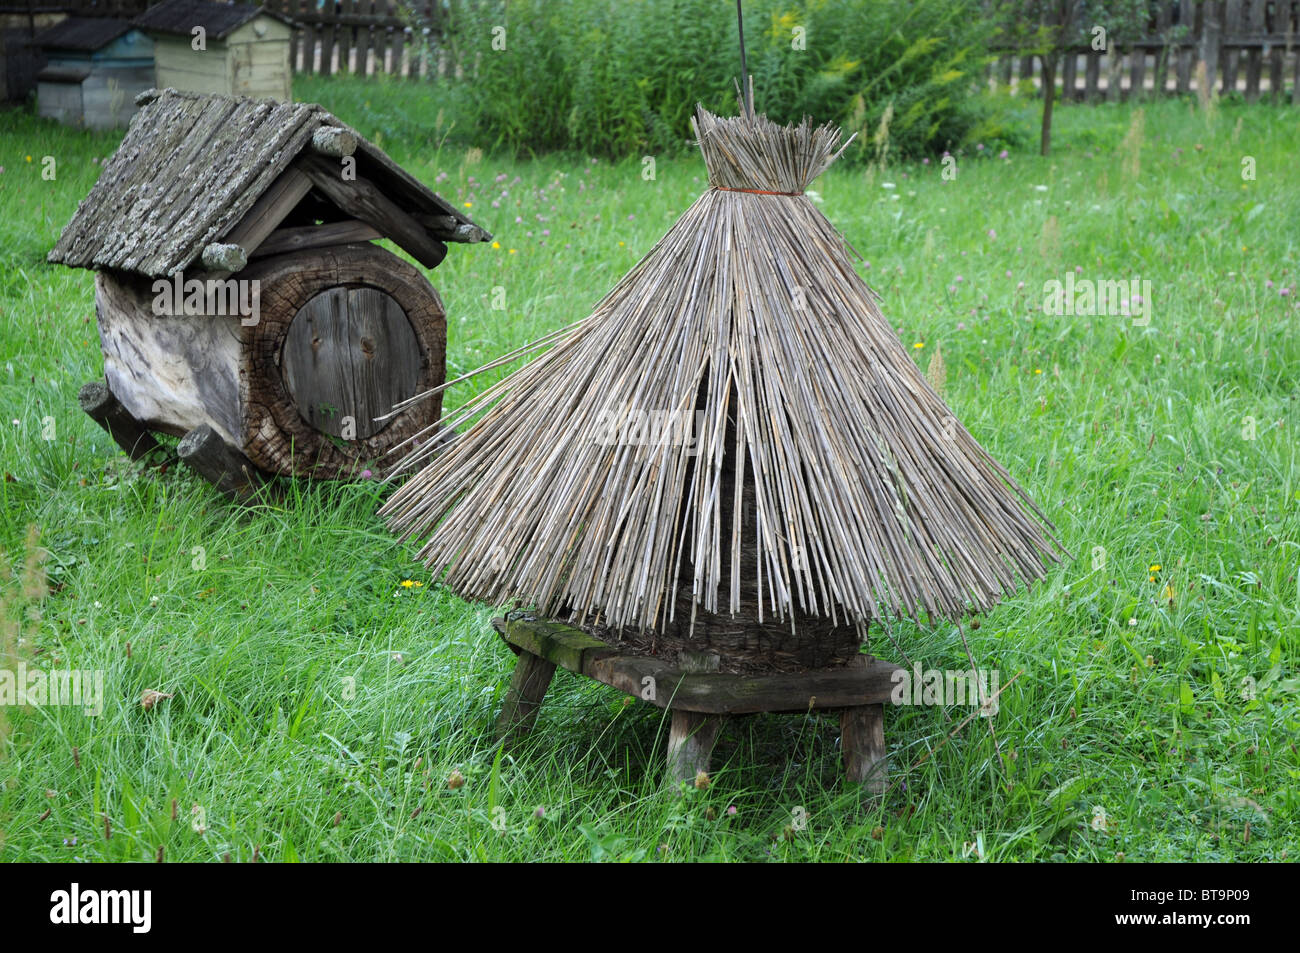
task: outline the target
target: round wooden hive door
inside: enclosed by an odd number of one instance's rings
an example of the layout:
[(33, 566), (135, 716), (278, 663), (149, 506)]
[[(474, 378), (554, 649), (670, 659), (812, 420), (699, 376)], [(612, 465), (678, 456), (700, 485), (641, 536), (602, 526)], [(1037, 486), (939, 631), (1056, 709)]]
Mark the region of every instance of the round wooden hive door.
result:
[(245, 364), (241, 371), (242, 421), (245, 451), (253, 463), (267, 472), (328, 478), (356, 476), (368, 469), (381, 475), (401, 458), (388, 452), (436, 422), (441, 412), (441, 393), (417, 402), (381, 422), (374, 418), (389, 414), (395, 404), (445, 382), (446, 317), (437, 292), (413, 265), (369, 243), (294, 252), (253, 261), (237, 277), (260, 282), (258, 322), (243, 328)]
[(302, 418), (319, 431), (344, 440), (370, 437), (386, 423), (375, 418), (389, 413), (396, 404), (416, 394), (419, 384), (421, 349), (409, 319), (395, 298), (374, 287), (335, 288), (316, 294), (293, 317), (283, 346), (281, 368), (286, 387)]

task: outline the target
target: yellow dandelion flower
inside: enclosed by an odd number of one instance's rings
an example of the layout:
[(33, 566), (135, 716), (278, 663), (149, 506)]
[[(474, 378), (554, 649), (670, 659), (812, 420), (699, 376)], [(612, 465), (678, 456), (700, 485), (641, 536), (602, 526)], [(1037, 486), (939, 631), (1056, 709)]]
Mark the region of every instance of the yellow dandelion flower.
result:
[(1037, 375), (1041, 375), (1043, 371), (1039, 368), (1035, 368), (1034, 370), (1034, 374)]
[(1160, 564), (1154, 564), (1149, 567), (1149, 572), (1159, 572), (1162, 568)]
[(501, 246), (499, 241), (494, 241), (491, 246), (494, 250), (495, 249), (499, 250)]
[(508, 251), (509, 254), (516, 254), (516, 249), (511, 247)]
[(922, 342), (916, 342), (912, 345), (914, 349), (921, 349), (925, 347), (925, 344)]
[(468, 201), (463, 203), (463, 206), (467, 209), (471, 208), (473, 207), (473, 203)]
[(618, 244), (619, 247), (625, 247), (625, 242), (623, 241), (619, 241)]
[(405, 579), (399, 584), (404, 588), (410, 589), (411, 588), (418, 588), (423, 586), (422, 582), (409, 579)]

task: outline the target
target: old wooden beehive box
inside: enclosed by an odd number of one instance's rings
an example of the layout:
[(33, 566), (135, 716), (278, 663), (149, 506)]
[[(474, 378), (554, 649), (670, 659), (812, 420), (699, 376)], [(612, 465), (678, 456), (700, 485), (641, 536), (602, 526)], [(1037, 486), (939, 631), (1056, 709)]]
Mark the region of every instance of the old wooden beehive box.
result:
[(133, 23), (155, 41), (156, 87), (234, 96), (264, 97), (286, 102), (292, 101), (290, 56), (291, 22), (284, 15), (252, 4), (212, 2), (205, 0), (166, 0), (137, 17)]
[(107, 380), (83, 387), (82, 404), (128, 452), (141, 456), (154, 444), (148, 430), (182, 436), (181, 456), (228, 491), (259, 473), (335, 478), (383, 468), (386, 451), (438, 419), (442, 402), (437, 394), (379, 421), (405, 399), (444, 382), (446, 319), (441, 299), (418, 268), (371, 242), (386, 237), (428, 269), (441, 263), (449, 242), (480, 242), (492, 237), (320, 106), (197, 95), (168, 90), (148, 93), (122, 144), (48, 256), (51, 261), (95, 270), (97, 316)]
[(112, 128), (126, 125), (137, 108), (134, 101), (137, 95), (154, 86), (153, 44), (149, 38), (124, 19), (71, 17), (37, 35), (33, 43), (43, 51), (48, 64), (37, 74), (38, 114), (70, 125), (96, 129)]

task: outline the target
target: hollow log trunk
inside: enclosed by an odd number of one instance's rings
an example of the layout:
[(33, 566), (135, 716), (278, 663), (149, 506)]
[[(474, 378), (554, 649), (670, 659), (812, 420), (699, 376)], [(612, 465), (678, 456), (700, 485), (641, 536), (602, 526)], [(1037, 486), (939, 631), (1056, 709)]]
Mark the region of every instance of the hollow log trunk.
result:
[(197, 313), (185, 313), (186, 282), (156, 281), (114, 272), (99, 272), (96, 282), (96, 301), (107, 385), (127, 412), (149, 429), (182, 436), (204, 425), (265, 473), (325, 478), (348, 477), (368, 468), (380, 474), (397, 462), (387, 451), (435, 421), (442, 411), (440, 394), (418, 403), (387, 421), (376, 421), (398, 402), (444, 382), (447, 319), (438, 294), (415, 267), (376, 246), (361, 242), (262, 257), (217, 285), (214, 297), (208, 275), (196, 275), (204, 290)]

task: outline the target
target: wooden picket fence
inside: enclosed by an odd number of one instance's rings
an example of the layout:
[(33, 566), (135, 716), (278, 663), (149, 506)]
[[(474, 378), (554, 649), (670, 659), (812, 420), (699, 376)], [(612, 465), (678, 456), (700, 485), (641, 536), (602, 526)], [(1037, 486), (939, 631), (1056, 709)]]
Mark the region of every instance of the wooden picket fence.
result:
[[(1151, 4), (1152, 14), (1144, 38), (1114, 42), (1108, 51), (1093, 50), (1089, 44), (1068, 48), (1057, 71), (1060, 93), (1065, 100), (1088, 102), (1200, 92), (1198, 78), (1204, 72), (1206, 90), (1222, 95), (1236, 91), (1251, 102), (1266, 96), (1273, 101), (1300, 105), (1300, 0), (1168, 0)], [(1014, 88), (1030, 83), (1037, 91), (1042, 84), (1038, 59), (1009, 52), (1001, 56), (989, 74), (991, 84)], [(1087, 34), (1094, 24), (1079, 23), (1081, 30)]]
[(446, 67), (440, 43), (448, 12), (448, 0), (410, 0), (402, 4), (395, 0), (266, 0), (265, 5), (297, 22), (292, 49), (292, 64), (295, 72), (323, 74), (346, 73), (364, 75), (381, 73), (407, 78), (430, 77)]
[[(1103, 52), (1081, 44), (1066, 51), (1057, 73), (1061, 95), (1068, 100), (1090, 102), (1198, 92), (1197, 76), (1203, 68), (1207, 84), (1221, 94), (1236, 91), (1252, 101), (1263, 97), (1300, 104), (1300, 0), (1152, 0), (1146, 35), (1134, 40), (1120, 39)], [(374, 75), (380, 73), (414, 79), (441, 75), (449, 61), (441, 42), (450, 7), (461, 0), (265, 0), (265, 5), (295, 21), (292, 66), (299, 73)], [(150, 5), (149, 0), (0, 0), (0, 15), (9, 14), (16, 28), (28, 18), (22, 14), (61, 11), (76, 15), (135, 16)], [(1041, 85), (1039, 59), (1007, 47), (988, 70), (989, 84), (1015, 88)], [(1085, 36), (1093, 24), (1077, 22)]]

